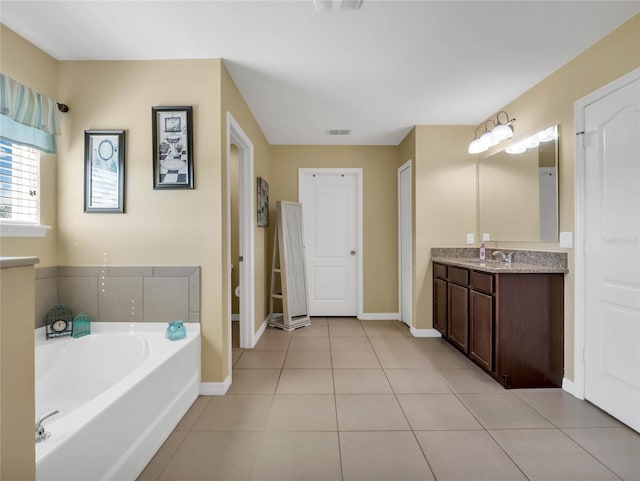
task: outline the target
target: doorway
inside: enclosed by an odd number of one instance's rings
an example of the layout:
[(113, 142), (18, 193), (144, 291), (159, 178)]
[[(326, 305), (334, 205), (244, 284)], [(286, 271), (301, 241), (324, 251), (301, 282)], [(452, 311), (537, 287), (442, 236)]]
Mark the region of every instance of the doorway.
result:
[[(232, 271), (237, 268), (239, 289), (239, 342), (241, 348), (253, 348), (255, 344), (254, 327), (255, 310), (254, 299), (255, 274), (254, 261), (254, 209), (253, 144), (233, 117), (231, 113), (227, 111), (226, 170), (227, 208), (225, 213), (227, 232), (227, 251), (226, 256), (228, 269), (227, 278), (227, 295), (229, 363), (229, 370), (231, 374), (232, 318), (232, 299), (235, 287), (232, 282)], [(231, 208), (232, 202), (231, 191), (231, 163), (236, 156), (232, 155), (232, 144), (237, 150), (237, 196), (238, 218), (238, 255), (236, 259), (231, 258), (231, 247), (232, 219)]]
[(636, 430), (640, 431), (640, 141), (640, 68), (579, 100), (575, 103), (576, 141), (576, 271), (575, 368), (576, 396), (585, 398)]
[(311, 316), (360, 316), (363, 311), (362, 192), (362, 169), (336, 169), (299, 169), (299, 200), (303, 205), (303, 226), (305, 241), (306, 264), (308, 268), (309, 312)]
[(398, 228), (399, 238), (398, 242), (399, 288), (399, 311), (401, 321), (411, 327), (412, 321), (412, 211), (412, 207), (411, 203), (412, 195), (412, 163), (410, 159), (398, 169)]

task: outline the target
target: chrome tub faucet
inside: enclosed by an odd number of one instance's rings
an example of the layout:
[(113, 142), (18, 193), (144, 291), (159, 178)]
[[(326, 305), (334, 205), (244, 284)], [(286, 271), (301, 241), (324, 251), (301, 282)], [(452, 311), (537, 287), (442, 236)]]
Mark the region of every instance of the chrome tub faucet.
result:
[(44, 420), (60, 412), (56, 409), (44, 415), (37, 420), (35, 426), (35, 442), (38, 443), (43, 441), (47, 439), (50, 435), (50, 433), (46, 431), (45, 427), (42, 424)]

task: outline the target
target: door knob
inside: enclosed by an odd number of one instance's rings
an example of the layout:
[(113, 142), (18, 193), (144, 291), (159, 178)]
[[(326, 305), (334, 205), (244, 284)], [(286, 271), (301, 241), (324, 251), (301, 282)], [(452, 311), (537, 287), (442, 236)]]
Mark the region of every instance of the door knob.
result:
[(356, 251), (355, 250), (351, 250), (353, 251), (350, 251), (350, 255), (356, 255)]

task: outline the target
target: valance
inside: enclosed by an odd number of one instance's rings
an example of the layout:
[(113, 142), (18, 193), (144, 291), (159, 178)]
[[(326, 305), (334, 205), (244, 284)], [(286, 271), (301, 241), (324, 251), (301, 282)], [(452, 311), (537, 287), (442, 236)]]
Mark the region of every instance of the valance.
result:
[(0, 137), (11, 142), (36, 148), (49, 153), (55, 153), (56, 149), (55, 142), (55, 135), (59, 134), (56, 117), (56, 102), (45, 96), (0, 73)]

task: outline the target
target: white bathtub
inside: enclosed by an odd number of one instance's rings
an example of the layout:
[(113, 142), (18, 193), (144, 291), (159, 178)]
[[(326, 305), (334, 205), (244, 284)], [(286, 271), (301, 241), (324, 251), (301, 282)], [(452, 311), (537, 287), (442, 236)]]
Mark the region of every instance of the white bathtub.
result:
[(51, 437), (36, 445), (36, 477), (37, 481), (54, 480), (74, 481), (135, 480), (198, 395), (200, 379), (200, 324), (186, 324), (187, 338), (177, 341), (169, 341), (163, 337), (167, 323), (112, 323), (98, 322), (91, 325), (92, 334), (78, 339), (68, 337), (45, 340), (44, 327), (35, 331), (35, 366), (36, 418), (56, 408), (61, 412), (43, 422)]

